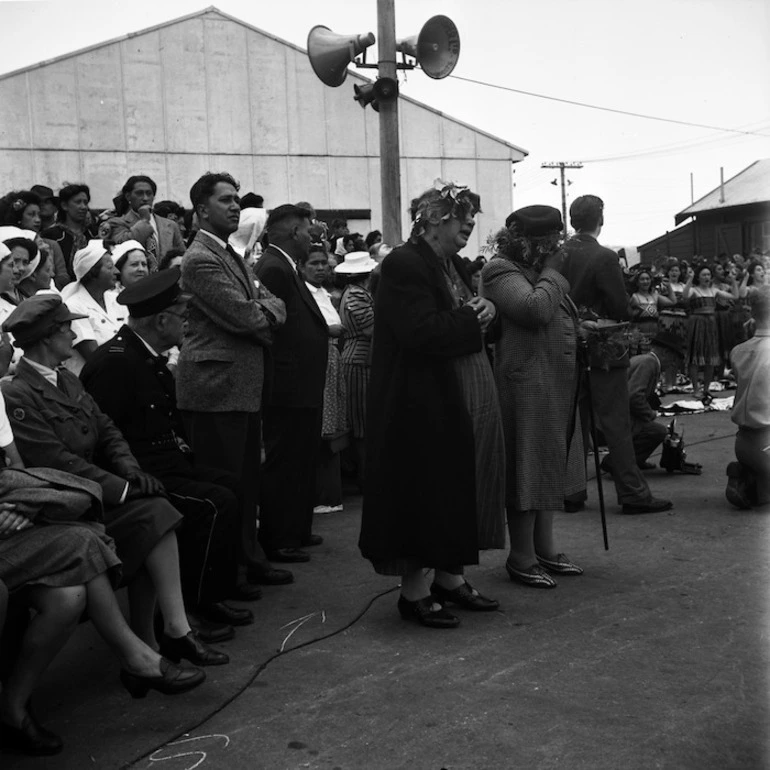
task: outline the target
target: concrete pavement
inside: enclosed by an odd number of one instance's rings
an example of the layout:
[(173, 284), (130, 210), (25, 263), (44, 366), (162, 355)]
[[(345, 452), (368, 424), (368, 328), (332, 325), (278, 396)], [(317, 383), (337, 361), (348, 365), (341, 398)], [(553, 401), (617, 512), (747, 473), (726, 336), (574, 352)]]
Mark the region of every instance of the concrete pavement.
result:
[(396, 580), (375, 575), (356, 550), (361, 499), (350, 499), (343, 514), (318, 517), (316, 531), (326, 537), (309, 564), (295, 567), (295, 585), (265, 589), (265, 599), (252, 605), (258, 621), (222, 647), (232, 656), (230, 666), (208, 669), (209, 681), (190, 694), (172, 699), (155, 693), (135, 702), (119, 687), (116, 662), (90, 626), (81, 627), (46, 676), (35, 701), (41, 720), (65, 737), (65, 753), (47, 760), (0, 756), (0, 768), (132, 768), (142, 770), (329, 768), (442, 768), (711, 769), (770, 767), (768, 724), (768, 517), (732, 509), (724, 500), (725, 466), (732, 457), (733, 427), (726, 412), (683, 417), (690, 458), (705, 465), (702, 477), (669, 475), (658, 469), (647, 474), (655, 494), (676, 500), (673, 512), (632, 517), (619, 515), (611, 482), (605, 481), (611, 550), (603, 551), (594, 483), (587, 511), (557, 517), (561, 548), (586, 569), (584, 577), (560, 579), (557, 590), (543, 591), (509, 583), (503, 569), (504, 551), (487, 552), (467, 576), (482, 592), (501, 600), (501, 612), (476, 615), (464, 612), (460, 629), (440, 632), (403, 622), (396, 612)]

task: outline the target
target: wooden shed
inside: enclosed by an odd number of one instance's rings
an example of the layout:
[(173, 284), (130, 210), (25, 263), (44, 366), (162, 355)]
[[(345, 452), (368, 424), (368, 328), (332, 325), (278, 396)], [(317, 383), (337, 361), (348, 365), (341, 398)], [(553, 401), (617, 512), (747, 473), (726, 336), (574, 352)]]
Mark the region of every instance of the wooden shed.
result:
[[(347, 82), (340, 88), (327, 88), (316, 78), (303, 49), (212, 8), (17, 71), (0, 76), (0, 174), (5, 190), (43, 184), (57, 189), (65, 182), (83, 181), (91, 186), (94, 207), (107, 207), (130, 174), (148, 174), (159, 184), (158, 198), (176, 200), (189, 208), (189, 186), (206, 170), (227, 170), (240, 180), (242, 192), (253, 191), (264, 196), (266, 208), (307, 199), (319, 209), (371, 211), (369, 220), (351, 223), (362, 228), (380, 228), (379, 135), (378, 115), (353, 101), (353, 84), (369, 82), (351, 69)], [(499, 227), (512, 208), (512, 164), (525, 158), (527, 151), (408, 98), (399, 96), (403, 209), (411, 199), (439, 177), (471, 186), (481, 194), (484, 210), (466, 254), (476, 254), (489, 232)], [(404, 234), (408, 235), (408, 217), (404, 214)]]

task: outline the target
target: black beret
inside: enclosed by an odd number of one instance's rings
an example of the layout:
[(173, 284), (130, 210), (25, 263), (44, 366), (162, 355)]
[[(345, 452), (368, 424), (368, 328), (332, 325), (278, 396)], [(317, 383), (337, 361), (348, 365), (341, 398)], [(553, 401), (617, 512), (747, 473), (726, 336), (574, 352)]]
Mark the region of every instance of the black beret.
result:
[(58, 294), (46, 293), (36, 294), (20, 303), (10, 314), (2, 325), (2, 330), (12, 334), (17, 347), (25, 347), (47, 337), (54, 327), (64, 322), (86, 318), (87, 316), (72, 313)]
[(179, 285), (180, 269), (177, 265), (168, 269), (154, 273), (142, 278), (134, 284), (122, 291), (117, 298), (118, 303), (127, 306), (131, 317), (140, 318), (154, 315), (187, 298)]
[(517, 210), (511, 213), (506, 220), (506, 227), (515, 229), (516, 234), (523, 237), (540, 237), (557, 233), (563, 230), (563, 224), (561, 214), (558, 209), (543, 205), (532, 205)]
[(267, 219), (266, 226), (267, 230), (282, 220), (291, 217), (312, 219), (312, 213), (306, 208), (290, 204), (283, 204), (270, 211)]

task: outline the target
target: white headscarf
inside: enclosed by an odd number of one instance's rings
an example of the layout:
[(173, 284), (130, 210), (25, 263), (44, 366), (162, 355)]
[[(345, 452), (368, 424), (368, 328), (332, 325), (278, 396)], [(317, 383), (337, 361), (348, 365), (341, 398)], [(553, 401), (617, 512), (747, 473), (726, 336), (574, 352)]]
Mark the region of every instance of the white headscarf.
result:
[(229, 236), (228, 243), (241, 257), (245, 257), (247, 253), (251, 253), (260, 236), (264, 230), (268, 214), (266, 210), (261, 208), (246, 208), (241, 211), (239, 221), (239, 226), (237, 230)]
[(109, 252), (104, 246), (103, 241), (94, 239), (89, 241), (86, 247), (77, 251), (73, 258), (73, 270), (76, 280), (66, 285), (62, 291), (62, 298), (66, 301), (70, 297), (77, 292), (81, 285), (81, 280), (90, 270), (95, 265)]

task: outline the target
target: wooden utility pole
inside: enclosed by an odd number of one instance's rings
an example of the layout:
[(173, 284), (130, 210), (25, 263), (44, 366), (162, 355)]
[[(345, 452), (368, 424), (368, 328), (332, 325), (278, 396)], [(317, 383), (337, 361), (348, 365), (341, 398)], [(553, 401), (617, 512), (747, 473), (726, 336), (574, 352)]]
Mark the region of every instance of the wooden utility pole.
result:
[[(398, 98), (379, 104), (379, 115), (382, 215), (383, 241), (393, 246), (402, 242), (399, 127), (398, 114)], [(395, 23), (395, 0), (378, 0), (378, 70), (380, 78), (390, 78), (397, 82)]]
[(567, 209), (566, 202), (566, 190), (565, 169), (579, 169), (583, 167), (582, 163), (557, 162), (553, 163), (542, 163), (541, 168), (556, 168), (560, 169), (561, 198), (562, 204), (562, 214), (565, 239), (568, 231)]

